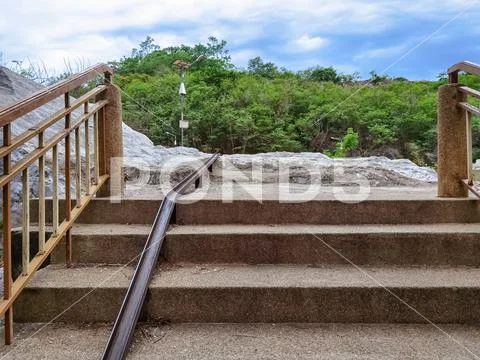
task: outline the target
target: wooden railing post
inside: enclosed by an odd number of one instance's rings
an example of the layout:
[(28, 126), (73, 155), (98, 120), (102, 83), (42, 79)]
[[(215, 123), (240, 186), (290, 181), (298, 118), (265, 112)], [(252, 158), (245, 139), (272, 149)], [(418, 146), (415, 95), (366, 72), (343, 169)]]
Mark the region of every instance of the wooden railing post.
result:
[(440, 87), (438, 95), (438, 120), (437, 124), (438, 146), (438, 196), (443, 197), (468, 197), (468, 190), (460, 180), (468, 178), (468, 153), (471, 149), (467, 149), (467, 124), (466, 111), (457, 106), (459, 102), (466, 102), (468, 96), (459, 90), (459, 85), (454, 83)]
[(122, 119), (122, 113), (121, 92), (118, 87), (110, 83), (108, 78), (107, 83), (107, 90), (98, 96), (96, 101), (103, 100), (108, 100), (108, 105), (98, 112), (98, 128), (99, 146), (98, 150), (99, 154), (99, 161), (100, 175), (110, 175), (109, 179), (97, 193), (97, 196), (103, 197), (114, 196), (120, 196), (123, 191), (123, 174), (112, 174), (112, 160), (117, 161), (115, 168), (122, 168), (121, 164), (123, 157), (123, 142)]
[[(3, 207), (2, 211), (3, 219), (3, 253), (4, 271), (3, 275), (4, 285), (4, 289), (3, 296), (4, 300), (9, 300), (12, 296), (12, 253), (11, 234), (12, 220), (11, 215), (12, 201), (11, 196), (12, 194), (11, 183), (9, 182), (3, 186), (2, 194), (3, 198)], [(13, 337), (13, 307), (9, 307), (5, 313), (4, 324), (4, 332), (5, 344), (7, 345), (11, 344)], [(3, 127), (3, 146), (9, 146), (11, 143), (11, 124), (8, 124)], [(3, 170), (4, 174), (10, 174), (11, 168), (11, 154), (9, 153), (3, 157)]]
[[(65, 159), (64, 163), (65, 179), (65, 220), (70, 222), (71, 216), (71, 162), (70, 146), (71, 142), (71, 138), (70, 131), (65, 138)], [(72, 242), (71, 229), (69, 228), (66, 232), (65, 238), (66, 242), (66, 264), (68, 267), (71, 266), (72, 260)], [(65, 116), (65, 129), (69, 131), (71, 123), (71, 115), (70, 113)], [(70, 108), (70, 96), (68, 92), (64, 94), (65, 106), (66, 109)]]

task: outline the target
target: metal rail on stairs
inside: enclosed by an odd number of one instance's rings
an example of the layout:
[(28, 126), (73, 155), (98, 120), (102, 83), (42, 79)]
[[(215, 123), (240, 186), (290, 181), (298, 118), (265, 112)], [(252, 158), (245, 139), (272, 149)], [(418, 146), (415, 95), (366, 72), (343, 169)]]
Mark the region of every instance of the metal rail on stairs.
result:
[(160, 206), (145, 245), (130, 285), (116, 320), (107, 345), (104, 352), (102, 359), (107, 360), (121, 360), (125, 358), (128, 351), (131, 340), (147, 294), (149, 284), (151, 280), (170, 221), (178, 196), (180, 195), (193, 184), (195, 184), (195, 188), (199, 187), (202, 174), (207, 170), (210, 170), (215, 161), (219, 158), (220, 154), (214, 154), (203, 166), (189, 175), (167, 193)]

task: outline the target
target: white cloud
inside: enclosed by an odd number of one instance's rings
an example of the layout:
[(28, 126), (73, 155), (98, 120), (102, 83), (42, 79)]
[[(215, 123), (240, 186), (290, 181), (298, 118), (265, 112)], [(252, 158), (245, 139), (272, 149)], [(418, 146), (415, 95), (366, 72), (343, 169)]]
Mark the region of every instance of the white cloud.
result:
[(287, 50), (293, 52), (306, 52), (315, 50), (328, 44), (328, 40), (325, 38), (317, 36), (316, 37), (312, 37), (306, 34), (298, 38), (290, 42), (289, 42)]
[[(47, 68), (62, 71), (65, 67), (65, 62), (69, 62), (73, 64), (79, 62), (92, 65), (99, 62), (105, 62), (110, 60), (117, 59), (128, 53), (137, 44), (126, 37), (117, 36), (113, 37), (93, 34), (87, 34), (75, 37), (72, 41), (60, 39), (53, 39), (49, 41), (40, 41), (36, 38), (30, 38), (22, 44), (13, 44), (7, 48), (7, 55), (10, 60), (27, 60), (33, 63), (40, 63), (45, 64)], [(27, 51), (30, 49), (36, 49), (33, 51)]]
[[(191, 44), (205, 41), (210, 34), (226, 40), (234, 47), (257, 49), (259, 44), (250, 44), (259, 39), (285, 40), (285, 44), (294, 45), (298, 51), (310, 51), (320, 48), (331, 35), (348, 34), (367, 34), (379, 32), (396, 27), (402, 17), (416, 18), (419, 22), (425, 19), (446, 21), (478, 0), (419, 0), (415, 1), (395, 0), (299, 0), (292, 2), (273, 0), (247, 0), (232, 2), (221, 0), (167, 0), (158, 1), (150, 0), (85, 0), (79, 1), (65, 0), (61, 1), (41, 0), (0, 0), (0, 49), (7, 60), (28, 58), (39, 59), (55, 67), (62, 66), (63, 59), (78, 57), (92, 62), (112, 60), (128, 54), (129, 50), (150, 34), (163, 46), (174, 45), (181, 43)], [(361, 55), (365, 58), (376, 56), (386, 56), (387, 50), (374, 49)], [(468, 11), (469, 19), (478, 18), (477, 6)], [(325, 38), (312, 36), (306, 34), (322, 34)]]

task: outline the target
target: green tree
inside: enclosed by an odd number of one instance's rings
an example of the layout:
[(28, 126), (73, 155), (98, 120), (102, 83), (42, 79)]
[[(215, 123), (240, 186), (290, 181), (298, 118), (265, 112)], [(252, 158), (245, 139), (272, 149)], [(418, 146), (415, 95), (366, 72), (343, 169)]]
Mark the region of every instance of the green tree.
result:
[(357, 149), (359, 144), (359, 134), (352, 129), (353, 128), (348, 128), (346, 133), (342, 139), (336, 144), (335, 152), (327, 152), (327, 155), (338, 158), (339, 157), (345, 157), (348, 153)]
[[(226, 153), (272, 151), (282, 150), (330, 152), (333, 156), (368, 155), (384, 155), (392, 157), (407, 157), (424, 164), (433, 165), (435, 161), (436, 135), (436, 105), (438, 88), (445, 81), (407, 81), (403, 78), (392, 78), (372, 72), (369, 86), (359, 79), (358, 74), (343, 74), (332, 67), (315, 67), (294, 73), (263, 60), (259, 57), (250, 60), (247, 71), (232, 66), (226, 41), (209, 38), (207, 42), (191, 46), (183, 45), (165, 48), (155, 48), (153, 39), (148, 38), (131, 55), (112, 63), (117, 71), (114, 80), (126, 94), (123, 98), (124, 120), (130, 125), (149, 136), (157, 144), (172, 145), (172, 134), (178, 135), (178, 122), (180, 115), (178, 88), (180, 79), (178, 69), (171, 64), (176, 60), (192, 61), (202, 54), (205, 59), (187, 72), (186, 83), (188, 90), (185, 105), (185, 115), (191, 126), (185, 133), (186, 144), (207, 151), (219, 149)], [(461, 75), (461, 82), (474, 88), (480, 88), (480, 77)], [(480, 153), (480, 137), (473, 137), (474, 152)]]
[(271, 79), (275, 78), (279, 74), (279, 70), (275, 64), (271, 62), (264, 62), (260, 57), (256, 57), (249, 60), (247, 69), (251, 73), (263, 77)]

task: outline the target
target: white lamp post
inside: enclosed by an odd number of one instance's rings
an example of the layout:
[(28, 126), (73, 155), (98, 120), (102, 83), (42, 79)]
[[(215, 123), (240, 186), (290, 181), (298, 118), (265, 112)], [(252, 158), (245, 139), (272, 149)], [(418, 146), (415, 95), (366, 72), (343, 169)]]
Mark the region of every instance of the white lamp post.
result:
[(185, 74), (187, 69), (196, 63), (204, 59), (204, 55), (200, 55), (196, 60), (191, 63), (186, 62), (181, 60), (177, 60), (173, 63), (180, 69), (181, 80), (180, 84), (179, 91), (181, 110), (181, 118), (179, 122), (179, 126), (181, 131), (181, 146), (185, 145), (183, 139), (184, 138), (183, 133), (184, 135), (184, 129), (188, 129), (190, 123), (186, 120), (184, 120), (184, 107), (185, 97), (187, 93), (184, 82), (185, 78)]

